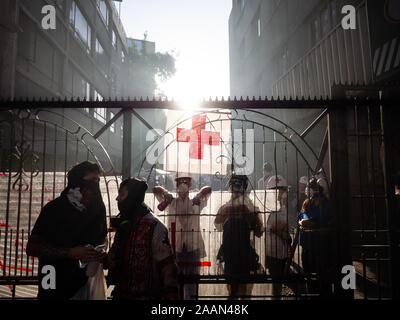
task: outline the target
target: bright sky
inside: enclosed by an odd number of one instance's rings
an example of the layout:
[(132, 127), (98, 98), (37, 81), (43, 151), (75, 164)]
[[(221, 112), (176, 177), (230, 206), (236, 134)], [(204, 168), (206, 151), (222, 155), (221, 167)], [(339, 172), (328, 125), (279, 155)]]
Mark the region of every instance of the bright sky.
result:
[[(228, 20), (233, 0), (123, 0), (121, 7), (121, 19), (128, 37), (143, 39), (144, 31), (148, 32), (147, 40), (156, 42), (156, 51), (163, 52), (175, 51), (177, 72), (174, 78), (164, 83), (160, 83), (160, 88), (168, 97), (186, 101), (196, 99), (225, 96), (229, 96), (229, 34)], [(118, 9), (119, 3), (115, 2)]]

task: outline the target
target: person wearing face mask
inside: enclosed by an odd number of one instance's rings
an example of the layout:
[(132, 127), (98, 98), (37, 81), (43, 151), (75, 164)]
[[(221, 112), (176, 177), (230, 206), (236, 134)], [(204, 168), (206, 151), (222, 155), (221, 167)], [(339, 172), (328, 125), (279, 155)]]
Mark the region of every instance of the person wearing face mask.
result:
[[(189, 192), (192, 185), (192, 177), (189, 173), (179, 172), (176, 177), (177, 197), (174, 196), (161, 186), (157, 186), (153, 188), (153, 192), (160, 204), (159, 209), (167, 209), (168, 221), (168, 225), (171, 229), (171, 237), (174, 237), (173, 248), (175, 250), (176, 258), (180, 272), (184, 274), (193, 275), (199, 274), (200, 270), (200, 260), (206, 256), (205, 245), (200, 230), (200, 213), (206, 205), (211, 193), (211, 187), (207, 186), (203, 187), (192, 199), (189, 196)], [(187, 300), (195, 299), (193, 297), (198, 295), (198, 284), (185, 284), (183, 290), (183, 298)]]
[[(99, 186), (99, 181), (102, 170), (96, 163), (86, 161), (72, 167), (67, 174), (68, 183), (66, 188), (59, 197), (51, 201), (44, 206), (34, 226), (28, 241), (26, 250), (27, 256), (39, 257), (39, 283), (38, 298), (63, 300), (68, 299), (90, 299), (90, 291), (88, 277), (86, 273), (86, 268), (82, 268), (80, 263), (97, 262), (102, 263), (105, 256), (104, 251), (97, 252), (94, 247), (105, 244), (107, 234), (106, 213)], [(56, 287), (52, 289), (42, 288), (42, 280), (45, 275), (41, 271), (44, 265), (53, 265), (56, 273)]]
[(318, 294), (323, 298), (327, 297), (330, 293), (330, 285), (327, 279), (329, 269), (331, 265), (329, 260), (330, 254), (329, 247), (330, 249), (329, 236), (330, 232), (328, 211), (329, 209), (329, 201), (324, 193), (324, 188), (317, 183), (317, 178), (313, 177), (308, 182), (305, 193), (307, 197), (303, 203), (302, 208), (299, 214), (299, 223), (300, 229), (299, 240), (299, 244), (302, 248), (302, 252), (301, 256), (303, 269), (306, 274), (317, 273), (318, 282), (308, 282), (307, 286), (309, 293)]
[(111, 220), (111, 226), (116, 232), (113, 244), (108, 254), (107, 261), (108, 272), (107, 279), (107, 285), (115, 285), (112, 295), (114, 300), (150, 300), (155, 299), (176, 300), (178, 296), (177, 268), (168, 237), (168, 229), (151, 212), (150, 208), (144, 203), (145, 193), (148, 187), (145, 181), (136, 178), (124, 180), (120, 186), (117, 199), (118, 203), (119, 215)]
[(218, 231), (223, 231), (222, 238), (222, 244), (217, 255), (217, 260), (224, 263), (224, 273), (228, 280), (227, 289), (228, 289), (229, 299), (245, 299), (251, 295), (253, 284), (243, 283), (240, 278), (249, 276), (251, 272), (256, 272), (259, 268), (259, 258), (251, 242), (251, 230), (259, 238), (262, 234), (262, 221), (259, 215), (260, 209), (253, 204), (246, 191), (248, 186), (248, 177), (244, 175), (239, 175), (233, 172), (229, 181), (229, 188), (231, 192), (231, 197), (228, 202), (221, 206), (217, 213), (214, 223)]
[[(266, 266), (273, 280), (279, 280), (279, 277), (283, 277), (285, 264), (288, 257), (291, 238), (288, 229), (287, 221), (288, 221), (286, 204), (286, 200), (288, 187), (286, 180), (281, 175), (277, 175), (269, 178), (266, 185), (267, 191), (267, 196), (270, 201), (269, 207), (267, 210), (269, 213), (266, 229)], [(280, 299), (282, 291), (282, 282), (272, 282), (272, 293), (273, 299)]]

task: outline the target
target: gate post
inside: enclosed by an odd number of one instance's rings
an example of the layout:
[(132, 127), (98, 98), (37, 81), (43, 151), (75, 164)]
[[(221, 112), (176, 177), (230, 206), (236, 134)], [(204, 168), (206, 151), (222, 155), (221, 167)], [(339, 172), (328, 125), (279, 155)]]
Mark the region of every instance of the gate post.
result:
[(400, 297), (400, 276), (399, 272), (400, 268), (400, 239), (399, 235), (400, 221), (400, 197), (395, 195), (394, 184), (395, 186), (395, 177), (396, 170), (399, 170), (398, 160), (400, 156), (398, 151), (394, 148), (396, 141), (398, 138), (398, 121), (400, 114), (397, 106), (387, 105), (383, 103), (380, 107), (382, 132), (383, 136), (384, 177), (386, 201), (386, 209), (387, 223), (389, 232), (390, 250), (391, 265), (390, 266), (392, 293), (392, 299), (397, 301)]
[(122, 180), (129, 178), (131, 176), (132, 158), (132, 113), (130, 109), (123, 110), (123, 134), (122, 157)]
[(331, 187), (330, 208), (331, 221), (333, 226), (332, 232), (334, 265), (335, 270), (334, 275), (334, 294), (335, 298), (344, 299), (354, 299), (354, 290), (344, 290), (341, 285), (342, 279), (345, 275), (341, 273), (343, 266), (352, 264), (351, 229), (349, 216), (350, 214), (348, 161), (347, 126), (346, 116), (348, 106), (335, 106), (329, 107), (328, 114), (328, 132), (329, 154), (329, 167)]

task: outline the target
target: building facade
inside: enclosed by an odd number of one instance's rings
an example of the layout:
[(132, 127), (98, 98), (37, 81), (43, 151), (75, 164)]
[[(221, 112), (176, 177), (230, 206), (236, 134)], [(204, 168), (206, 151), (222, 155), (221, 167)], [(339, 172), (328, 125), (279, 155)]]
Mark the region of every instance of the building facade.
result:
[[(397, 41), (400, 34), (398, 22), (398, 6), (395, 1), (327, 0), (312, 0), (308, 1), (292, 0), (275, 1), (243, 0), (234, 0), (229, 22), (230, 40), (231, 95), (289, 97), (304, 96), (331, 97), (333, 84), (346, 84), (370, 85), (400, 79), (399, 70), (400, 48)], [(343, 29), (341, 21), (347, 15), (341, 12), (346, 4), (355, 7), (355, 29)]]
[[(152, 95), (155, 90), (150, 86), (135, 87), (131, 84), (143, 83), (129, 61), (135, 52), (143, 55), (155, 53), (155, 42), (127, 38), (114, 2), (109, 0), (7, 0), (2, 2), (2, 10), (0, 14), (0, 37), (2, 44), (0, 48), (0, 97), (14, 99), (85, 99), (100, 100)], [(88, 108), (86, 109), (61, 109), (56, 112), (77, 122), (93, 134), (97, 132), (118, 113), (118, 109)], [(122, 148), (122, 117), (97, 138), (109, 154), (116, 170), (120, 173)], [(136, 130), (133, 139), (133, 158), (141, 156), (146, 146), (145, 135), (148, 129), (135, 116), (132, 123)], [(52, 5), (56, 10), (56, 29), (43, 29), (41, 20), (47, 15), (41, 11), (47, 5)], [(151, 112), (141, 113), (153, 127), (160, 127), (159, 118)]]

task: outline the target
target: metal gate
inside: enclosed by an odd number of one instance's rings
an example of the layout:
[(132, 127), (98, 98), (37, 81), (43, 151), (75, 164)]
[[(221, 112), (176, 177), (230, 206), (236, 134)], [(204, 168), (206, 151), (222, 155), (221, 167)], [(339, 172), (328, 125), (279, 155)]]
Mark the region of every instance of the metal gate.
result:
[[(118, 185), (118, 178), (113, 174), (114, 170), (112, 162), (103, 146), (81, 125), (56, 112), (49, 110), (23, 110), (14, 109), (1, 111), (0, 126), (1, 137), (0, 184), (1, 195), (0, 218), (0, 273), (0, 298), (36, 297), (37, 289), (38, 259), (26, 256), (26, 244), (33, 226), (43, 206), (48, 202), (59, 196), (66, 185), (66, 173), (74, 164), (87, 160), (95, 162), (105, 171), (101, 180), (101, 189), (106, 206), (108, 217), (115, 209), (113, 197)], [(115, 192), (110, 195), (110, 189)]]
[[(286, 177), (291, 188), (287, 200), (287, 217), (289, 229), (292, 233), (297, 224), (297, 213), (300, 208), (297, 186), (300, 175), (313, 176), (320, 167), (324, 169), (330, 188), (330, 214), (332, 222), (333, 266), (331, 293), (337, 298), (349, 298), (382, 299), (398, 297), (398, 277), (395, 271), (399, 266), (399, 223), (396, 219), (394, 188), (394, 178), (398, 153), (393, 135), (397, 134), (394, 118), (399, 101), (374, 97), (356, 99), (316, 100), (295, 99), (285, 100), (252, 99), (209, 101), (202, 106), (215, 113), (229, 113), (229, 120), (219, 119), (205, 122), (209, 126), (230, 120), (231, 128), (242, 130), (254, 129), (254, 163), (255, 173), (250, 176), (250, 196), (262, 209), (264, 225), (267, 218), (267, 211), (264, 205), (265, 190), (261, 190), (256, 187), (262, 165), (266, 160), (273, 162), (275, 172)], [(171, 110), (178, 108), (172, 101), (133, 101), (75, 102), (42, 102), (30, 103), (14, 101), (2, 102), (2, 108), (13, 108), (8, 119), (4, 122), (2, 132), (12, 132), (9, 138), (10, 146), (1, 146), (3, 154), (13, 156), (14, 160), (3, 156), (2, 161), (3, 178), (7, 179), (2, 191), (2, 202), (6, 204), (4, 225), (0, 239), (5, 243), (1, 261), (15, 261), (15, 269), (3, 267), (2, 282), (8, 285), (14, 281), (33, 280), (34, 270), (30, 271), (27, 256), (18, 261), (18, 253), (23, 253), (24, 240), (20, 246), (18, 240), (27, 236), (32, 226), (35, 206), (40, 210), (48, 196), (54, 197), (58, 181), (55, 172), (63, 172), (59, 189), (65, 185), (66, 162), (73, 164), (78, 158), (70, 159), (72, 143), (68, 142), (74, 137), (75, 147), (81, 146), (86, 152), (86, 158), (99, 162), (98, 155), (108, 153), (104, 150), (94, 153), (84, 138), (90, 136), (89, 132), (82, 135), (76, 131), (67, 131), (52, 121), (57, 137), (63, 137), (64, 148), (60, 148), (61, 142), (37, 143), (38, 135), (31, 135), (27, 141), (33, 141), (29, 145), (14, 137), (16, 132), (23, 136), (42, 122), (42, 141), (46, 141), (46, 131), (51, 126), (49, 122), (26, 117), (24, 111), (17, 111), (28, 107), (43, 108), (122, 108), (118, 116), (124, 114), (124, 146), (129, 144), (132, 127), (128, 121), (135, 109), (163, 108)], [(200, 284), (199, 298), (226, 298), (225, 287), (226, 279), (216, 263), (216, 252), (221, 242), (221, 232), (214, 229), (213, 222), (216, 211), (228, 192), (226, 186), (226, 175), (215, 175), (203, 180), (201, 173), (196, 179), (196, 188), (211, 182), (214, 189), (213, 194), (214, 200), (200, 214), (201, 228), (191, 232), (203, 235), (208, 249), (200, 273), (181, 277), (181, 283), (195, 282)], [(303, 272), (300, 256), (300, 247), (296, 248), (290, 274), (279, 280), (273, 280), (265, 270), (265, 238), (253, 238), (253, 243), (264, 269), (241, 280), (254, 284), (252, 299), (263, 299), (271, 297), (268, 286), (273, 282), (279, 281), (287, 285), (288, 290), (283, 292), (284, 298), (299, 299), (311, 297), (306, 291), (306, 284), (311, 278)], [(357, 275), (356, 290), (345, 290), (342, 286), (342, 268), (346, 265), (353, 265)], [(166, 173), (158, 160), (150, 169), (146, 169), (144, 155), (141, 175), (149, 179), (158, 172)], [(156, 209), (158, 203), (150, 191), (146, 196), (146, 201), (154, 210), (156, 215), (167, 224), (166, 215)], [(54, 150), (66, 150), (63, 166), (53, 157), (39, 157), (48, 153), (51, 144)], [(28, 178), (28, 187), (36, 180), (40, 186), (40, 201), (35, 204), (31, 186), (25, 192), (22, 187)], [(314, 116), (306, 127), (296, 126), (295, 116), (301, 116), (308, 112)], [(130, 151), (124, 150), (122, 171), (131, 166)], [(28, 208), (27, 226), (20, 222), (22, 207)], [(117, 178), (105, 176), (105, 189), (109, 196), (108, 182), (113, 181), (118, 185)], [(282, 114), (291, 114), (295, 118), (291, 123), (282, 121)], [(106, 195), (109, 216), (117, 212)], [(50, 178), (53, 188), (49, 191), (43, 187)], [(10, 232), (12, 218), (15, 223), (16, 233)], [(172, 141), (170, 145), (163, 147), (166, 152), (177, 141)], [(101, 161), (110, 165), (109, 172), (113, 170), (111, 161)], [(26, 203), (22, 200), (24, 191), (28, 196)], [(10, 249), (17, 236), (16, 249)], [(169, 128), (172, 133), (179, 125), (179, 121), (176, 126)], [(207, 112), (202, 110), (193, 114), (199, 115)], [(289, 283), (296, 283), (295, 290)], [(40, 169), (33, 169), (37, 163)]]

